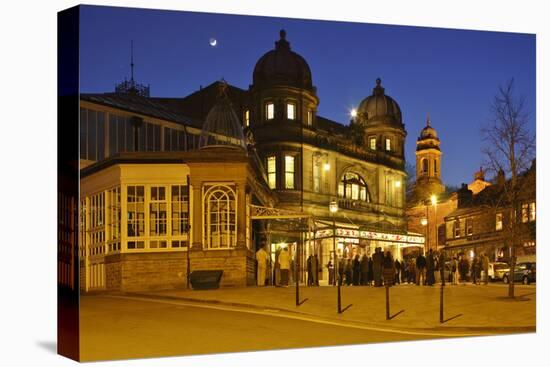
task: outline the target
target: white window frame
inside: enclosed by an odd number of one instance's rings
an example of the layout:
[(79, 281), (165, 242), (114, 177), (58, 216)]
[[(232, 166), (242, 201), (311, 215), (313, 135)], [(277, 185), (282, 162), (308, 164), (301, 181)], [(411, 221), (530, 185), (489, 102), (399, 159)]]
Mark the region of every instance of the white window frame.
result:
[[(295, 161), (295, 156), (291, 155), (285, 155), (284, 166), (285, 179), (284, 181), (285, 185), (285, 189), (292, 190), (296, 188), (295, 166), (296, 160)], [(289, 178), (292, 177), (291, 182), (290, 184)]]
[(369, 137), (369, 148), (372, 150), (376, 150), (376, 139), (377, 141), (376, 137)]
[(250, 110), (248, 109), (247, 108), (244, 112), (244, 123), (245, 127), (249, 127), (250, 125)]
[[(277, 158), (275, 155), (271, 155), (266, 158), (266, 167), (268, 182), (268, 186), (272, 189), (276, 189), (277, 185)], [(272, 166), (270, 166), (270, 162), (272, 162)]]
[(265, 105), (266, 120), (273, 120), (275, 117), (275, 112), (274, 103), (272, 102), (267, 102)]
[(296, 120), (297, 113), (296, 112), (296, 104), (292, 102), (287, 102), (286, 107), (287, 115), (287, 119), (290, 120)]
[[(230, 249), (236, 247), (238, 218), (237, 193), (233, 184), (221, 183), (211, 183), (203, 186), (203, 234), (205, 249), (209, 250)], [(211, 211), (218, 208), (212, 208), (212, 204), (218, 205), (225, 204), (225, 208), (219, 211)], [(216, 215), (216, 223), (212, 224), (212, 214)], [(217, 231), (213, 235), (212, 226), (217, 226)], [(217, 242), (217, 245), (212, 245)]]

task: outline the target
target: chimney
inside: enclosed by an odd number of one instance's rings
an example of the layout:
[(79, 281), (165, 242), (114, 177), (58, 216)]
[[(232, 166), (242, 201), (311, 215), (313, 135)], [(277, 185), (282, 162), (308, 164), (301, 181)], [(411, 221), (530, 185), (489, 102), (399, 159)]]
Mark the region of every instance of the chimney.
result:
[(479, 171), (475, 172), (474, 176), (474, 180), (478, 180), (485, 181), (485, 172), (484, 172), (482, 167), (480, 167)]
[(497, 174), (496, 181), (497, 185), (504, 186), (505, 182), (505, 174), (503, 170), (501, 169), (500, 168)]
[(473, 193), (472, 191), (468, 189), (468, 185), (466, 183), (462, 183), (461, 187), (457, 192), (457, 200), (458, 200), (457, 204), (458, 208), (464, 207), (469, 205), (472, 203), (473, 197)]

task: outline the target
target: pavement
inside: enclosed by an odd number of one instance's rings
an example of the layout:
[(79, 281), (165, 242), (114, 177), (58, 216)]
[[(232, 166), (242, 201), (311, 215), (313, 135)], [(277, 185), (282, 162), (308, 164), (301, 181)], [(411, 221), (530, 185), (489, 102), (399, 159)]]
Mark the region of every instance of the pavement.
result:
[(175, 300), (204, 305), (217, 305), (269, 313), (277, 312), (298, 317), (336, 322), (345, 325), (361, 325), (384, 330), (395, 330), (446, 335), (487, 335), (530, 332), (536, 332), (536, 285), (516, 285), (516, 299), (507, 298), (508, 286), (501, 284), (477, 285), (468, 284), (452, 285), (447, 284), (444, 288), (444, 322), (440, 324), (440, 286), (416, 286), (409, 283), (390, 287), (389, 293), (390, 303), (390, 320), (386, 320), (386, 293), (384, 287), (358, 286), (341, 286), (341, 296), (343, 313), (337, 313), (337, 287), (328, 286), (310, 287), (300, 286), (300, 305), (296, 306), (296, 286), (282, 287), (263, 287), (229, 288), (213, 290), (170, 290), (166, 291), (125, 293), (118, 296), (157, 300)]

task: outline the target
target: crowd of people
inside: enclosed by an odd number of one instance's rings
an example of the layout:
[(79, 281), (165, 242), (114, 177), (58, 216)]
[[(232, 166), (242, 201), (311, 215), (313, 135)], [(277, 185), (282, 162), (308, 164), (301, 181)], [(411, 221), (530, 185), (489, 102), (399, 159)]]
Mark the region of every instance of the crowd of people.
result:
[[(432, 286), (438, 282), (455, 284), (464, 283), (470, 281), (474, 284), (488, 283), (489, 258), (485, 253), (470, 259), (464, 255), (455, 256), (448, 262), (443, 251), (436, 252), (430, 249), (425, 256), (421, 253), (402, 260), (394, 259), (390, 251), (383, 252), (381, 247), (377, 247), (372, 255), (366, 254), (349, 257), (339, 256), (336, 265), (331, 260), (326, 265), (329, 277), (328, 282), (331, 286), (336, 284), (350, 286), (390, 286), (403, 283)], [(279, 273), (277, 285), (288, 286), (293, 266), (293, 262), (287, 248), (283, 248), (277, 256), (276, 267)], [(310, 254), (306, 260), (307, 286), (319, 286), (319, 276), (322, 270), (317, 254)], [(266, 270), (269, 260), (269, 256), (263, 246), (256, 254), (258, 265), (258, 285), (264, 285), (266, 281)]]

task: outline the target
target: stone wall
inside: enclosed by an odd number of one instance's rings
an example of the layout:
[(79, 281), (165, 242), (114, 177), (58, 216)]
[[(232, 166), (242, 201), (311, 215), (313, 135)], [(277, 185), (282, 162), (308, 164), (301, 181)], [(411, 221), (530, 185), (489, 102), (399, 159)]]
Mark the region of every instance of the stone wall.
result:
[(142, 291), (155, 290), (182, 289), (186, 288), (187, 254), (184, 252), (160, 252), (158, 253), (148, 253), (120, 254), (120, 290), (125, 291)]
[[(125, 292), (158, 290), (183, 289), (187, 288), (187, 252), (158, 252), (156, 253), (130, 253), (116, 254), (105, 256), (105, 287), (101, 290), (112, 291), (121, 291)], [(223, 270), (220, 287), (242, 287), (256, 285), (254, 252), (246, 249), (235, 249), (231, 250), (192, 250), (190, 254), (191, 267), (189, 271), (200, 270)], [(85, 273), (84, 262), (81, 262), (80, 272), (81, 290), (84, 293), (85, 281)]]
[[(243, 287), (251, 284), (250, 278), (255, 276), (252, 270), (250, 274), (249, 260), (252, 255), (252, 253), (246, 249), (233, 249), (231, 250), (210, 250), (206, 251), (198, 250), (192, 250), (190, 254), (191, 262), (191, 272), (197, 270), (223, 270), (223, 274), (221, 280), (220, 287)], [(252, 284), (256, 281), (252, 278)]]

